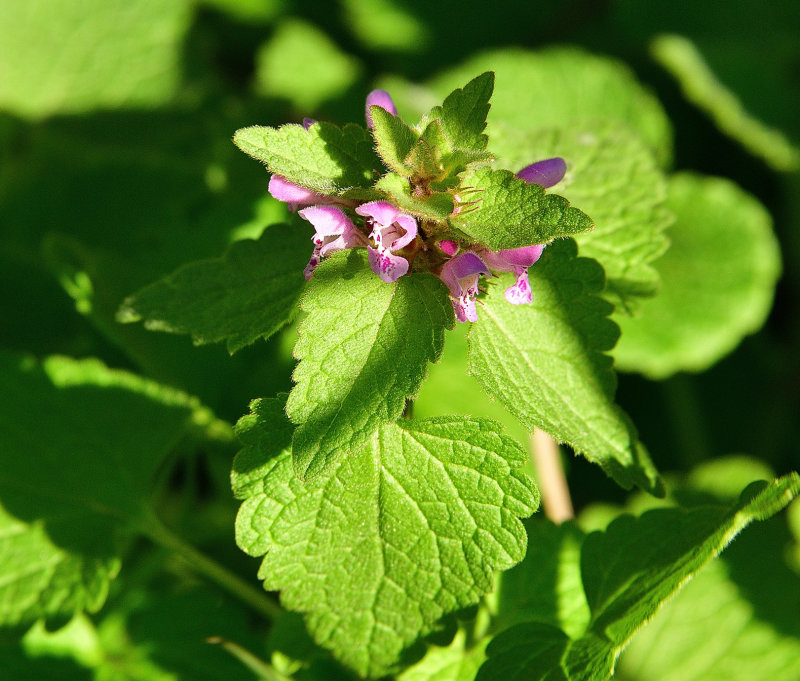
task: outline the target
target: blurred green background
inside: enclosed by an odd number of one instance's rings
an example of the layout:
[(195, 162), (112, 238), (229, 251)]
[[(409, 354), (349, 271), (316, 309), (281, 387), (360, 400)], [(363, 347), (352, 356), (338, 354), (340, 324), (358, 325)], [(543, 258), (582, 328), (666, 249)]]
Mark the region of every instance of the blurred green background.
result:
[[(622, 374), (618, 394), (662, 470), (681, 468), (728, 452), (747, 452), (765, 460), (779, 473), (796, 466), (800, 424), (800, 268), (800, 175), (797, 170), (800, 129), (800, 4), (791, 0), (676, 3), (665, 0), (589, 0), (488, 4), (469, 0), (338, 0), (80, 0), (3, 0), (0, 11), (0, 348), (20, 353), (94, 356), (196, 394), (222, 418), (237, 420), (251, 399), (290, 388), (292, 330), (229, 357), (223, 347), (193, 347), (188, 338), (148, 332), (139, 325), (119, 325), (113, 318), (122, 298), (189, 261), (221, 255), (230, 241), (256, 235), (270, 223), (287, 219), (284, 209), (266, 195), (267, 174), (231, 144), (234, 130), (252, 124), (275, 125), (309, 116), (340, 122), (363, 120), (363, 96), (378, 83), (395, 83), (403, 102), (424, 106), (431, 95), (424, 85), (479, 51), (509, 47), (535, 49), (558, 44), (576, 45), (624, 61), (663, 104), (675, 130), (672, 168), (728, 177), (761, 200), (771, 212), (783, 250), (783, 276), (767, 326), (704, 374), (680, 374), (660, 382)], [(419, 405), (419, 415), (455, 410), (500, 416), (500, 409), (469, 383), (452, 383), (463, 371), (463, 332), (450, 338), (445, 363), (436, 369)], [(714, 110), (721, 98), (691, 96), (692, 72), (684, 79), (657, 38), (667, 33), (685, 37), (752, 119)], [(569, 473), (577, 504), (600, 497), (620, 498), (621, 493), (593, 466), (576, 460)]]

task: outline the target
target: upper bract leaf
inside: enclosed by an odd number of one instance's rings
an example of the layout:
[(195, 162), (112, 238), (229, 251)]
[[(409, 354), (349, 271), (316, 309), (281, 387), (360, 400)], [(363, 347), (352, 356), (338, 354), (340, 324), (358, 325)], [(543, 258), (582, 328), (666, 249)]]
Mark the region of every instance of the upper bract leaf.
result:
[(190, 334), (197, 345), (225, 341), (231, 354), (259, 338), (268, 338), (292, 318), (297, 311), (299, 299), (305, 285), (303, 269), (311, 250), (307, 233), (296, 226), (276, 225), (267, 229), (257, 241), (247, 239), (234, 243), (222, 258), (205, 260), (185, 265), (167, 277), (148, 286), (126, 299), (117, 314), (118, 322), (133, 322), (143, 320), (147, 329)]
[[(325, 473), (303, 484), (294, 474), (289, 451), (275, 457), (267, 451), (260, 466), (253, 460), (240, 472), (234, 469), (233, 482), (237, 495), (247, 497), (237, 517), (237, 543), (251, 555), (265, 555), (259, 574), (268, 589), (279, 589), (284, 606), (305, 613), (310, 632), (320, 644), (332, 650), (337, 658), (364, 675), (382, 676), (407, 646), (430, 631), (441, 616), (472, 604), (491, 588), (491, 571), (510, 567), (524, 556), (526, 536), (518, 517), (533, 513), (539, 501), (533, 482), (518, 470), (527, 457), (521, 447), (501, 434), (499, 423), (466, 417), (446, 417), (384, 425), (357, 449), (331, 466)], [(253, 429), (263, 428), (265, 443), (273, 425), (263, 420), (247, 426), (249, 442), (257, 439)]]
[(242, 151), (266, 164), (269, 171), (282, 176), (294, 183), (324, 194), (342, 194), (350, 190), (369, 190), (375, 179), (381, 171), (382, 165), (373, 148), (373, 140), (366, 128), (353, 124), (348, 124), (341, 128), (327, 122), (318, 122), (305, 129), (302, 125), (290, 124), (277, 128), (254, 126), (238, 130), (234, 136), (234, 142)]
[(616, 383), (611, 358), (603, 352), (612, 348), (618, 337), (618, 328), (607, 317), (612, 307), (597, 296), (603, 285), (603, 271), (593, 260), (576, 257), (575, 242), (565, 240), (551, 244), (530, 272), (533, 304), (512, 306), (503, 297), (503, 286), (490, 286), (478, 321), (470, 330), (470, 370), (489, 394), (499, 399), (529, 430), (538, 427), (598, 464), (619, 484), (627, 488), (634, 484), (658, 494), (661, 482), (630, 420), (614, 402)]
[(547, 193), (541, 186), (527, 183), (508, 171), (482, 167), (472, 171), (467, 171), (461, 175), (461, 186), (456, 213), (449, 220), (450, 225), (476, 241), (487, 246), (492, 250), (511, 249), (529, 245), (546, 243), (557, 237), (583, 232), (592, 228), (592, 220), (562, 197)]
[(486, 120), (490, 106), (489, 102), (494, 88), (494, 72), (488, 71), (473, 79), (462, 88), (452, 91), (445, 99), (442, 105), (433, 109), (427, 117), (428, 120), (439, 119), (444, 133), (454, 149), (463, 149), (481, 151), (487, 147), (488, 139), (483, 132), (486, 126)]
[(437, 362), (442, 350), (445, 330), (454, 326), (454, 314), (445, 286), (437, 277), (423, 273), (405, 276), (390, 284), (382, 281), (372, 272), (363, 251), (350, 250), (326, 259), (315, 272), (311, 287), (302, 304), (306, 314), (294, 352), (300, 361), (294, 373), (295, 386), (288, 399), (287, 414), (298, 427), (292, 441), (296, 469), (299, 474), (311, 476), (321, 473), (343, 455), (359, 451), (382, 424), (396, 420), (402, 413), (406, 399), (415, 397), (424, 378), (428, 362)]
[(404, 162), (419, 138), (419, 134), (409, 126), (399, 117), (392, 114), (379, 106), (372, 106), (371, 111), (373, 126), (372, 133), (375, 139), (377, 151), (387, 167), (403, 176), (407, 177), (413, 174), (413, 166)]
[(153, 475), (172, 445), (182, 436), (199, 405), (192, 398), (124, 372), (110, 370), (96, 360), (78, 361), (60, 357), (49, 358), (40, 365), (33, 361), (0, 355), (0, 392), (6, 399), (0, 412), (0, 565), (4, 566), (0, 586), (0, 624), (15, 624), (58, 615), (69, 615), (83, 608), (96, 611), (104, 602), (110, 580), (119, 569), (120, 534), (144, 515)]

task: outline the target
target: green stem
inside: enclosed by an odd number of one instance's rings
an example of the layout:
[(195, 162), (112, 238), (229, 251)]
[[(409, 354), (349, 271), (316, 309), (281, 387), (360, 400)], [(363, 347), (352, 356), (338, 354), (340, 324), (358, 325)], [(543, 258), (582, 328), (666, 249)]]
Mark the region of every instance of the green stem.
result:
[(170, 531), (154, 516), (141, 523), (140, 528), (143, 534), (159, 545), (172, 551), (185, 560), (194, 570), (230, 593), (271, 622), (281, 615), (282, 609), (262, 590), (255, 587), (195, 548)]

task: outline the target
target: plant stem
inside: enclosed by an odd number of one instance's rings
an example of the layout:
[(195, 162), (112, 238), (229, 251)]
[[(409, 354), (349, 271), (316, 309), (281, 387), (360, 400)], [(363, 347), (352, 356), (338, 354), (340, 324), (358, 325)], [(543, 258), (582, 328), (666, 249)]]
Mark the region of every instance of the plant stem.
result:
[(262, 590), (253, 586), (228, 569), (199, 551), (166, 528), (157, 518), (151, 517), (141, 523), (139, 528), (143, 534), (159, 545), (172, 551), (182, 558), (197, 572), (238, 598), (241, 601), (270, 621), (274, 620), (282, 613), (282, 609)]
[(542, 430), (535, 428), (530, 437), (530, 447), (542, 494), (542, 499), (547, 517), (559, 524), (574, 517), (574, 512), (569, 491), (560, 457), (560, 452), (557, 444), (553, 438)]

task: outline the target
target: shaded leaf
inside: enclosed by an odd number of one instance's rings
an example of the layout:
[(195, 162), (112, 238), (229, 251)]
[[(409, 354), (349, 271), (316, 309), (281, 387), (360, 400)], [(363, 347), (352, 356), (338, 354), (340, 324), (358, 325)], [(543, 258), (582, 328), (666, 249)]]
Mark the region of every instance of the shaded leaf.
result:
[(294, 317), (305, 284), (303, 270), (310, 253), (308, 234), (296, 225), (275, 225), (266, 230), (258, 241), (242, 240), (234, 243), (222, 258), (200, 261), (183, 266), (169, 276), (146, 287), (126, 299), (117, 313), (118, 322), (144, 321), (145, 327), (151, 330), (190, 334), (197, 345), (225, 341), (231, 354), (259, 338), (268, 338)]

